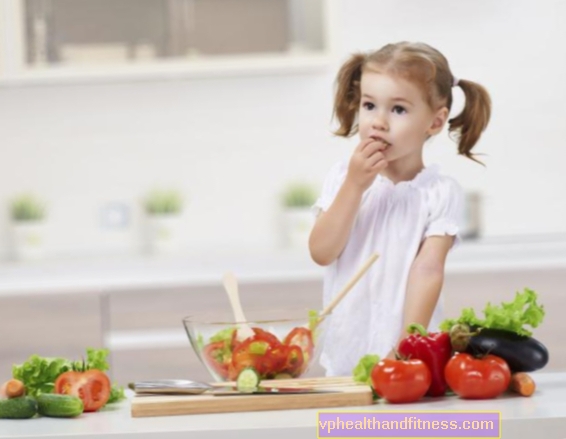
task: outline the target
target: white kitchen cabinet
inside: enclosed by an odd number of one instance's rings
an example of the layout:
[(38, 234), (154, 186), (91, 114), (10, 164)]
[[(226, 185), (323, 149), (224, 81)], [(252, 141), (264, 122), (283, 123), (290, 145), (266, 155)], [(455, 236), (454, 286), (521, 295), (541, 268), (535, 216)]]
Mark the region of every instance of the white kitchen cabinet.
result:
[(0, 71), (0, 85), (144, 78), (184, 77), (263, 73), (318, 69), (328, 64), (331, 48), (331, 23), (330, 0), (1, 0), (0, 5), (0, 17), (4, 22), (0, 29), (0, 51), (3, 67)]

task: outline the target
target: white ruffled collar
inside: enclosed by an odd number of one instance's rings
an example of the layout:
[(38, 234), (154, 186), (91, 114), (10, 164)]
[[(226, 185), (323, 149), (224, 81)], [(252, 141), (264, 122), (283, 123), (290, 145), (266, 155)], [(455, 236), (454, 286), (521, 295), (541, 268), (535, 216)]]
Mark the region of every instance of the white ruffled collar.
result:
[(397, 188), (407, 186), (415, 188), (419, 188), (426, 187), (431, 181), (435, 180), (439, 173), (439, 166), (435, 164), (425, 167), (420, 171), (417, 174), (412, 180), (402, 181), (395, 184), (388, 178), (380, 174), (377, 175), (376, 181), (383, 184)]

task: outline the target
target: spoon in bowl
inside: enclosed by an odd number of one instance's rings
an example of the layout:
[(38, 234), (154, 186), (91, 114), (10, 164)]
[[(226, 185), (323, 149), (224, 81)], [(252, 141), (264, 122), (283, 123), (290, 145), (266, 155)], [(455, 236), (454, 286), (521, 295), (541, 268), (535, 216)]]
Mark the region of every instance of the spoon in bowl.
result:
[(254, 333), (252, 328), (247, 324), (247, 320), (244, 315), (239, 296), (237, 277), (231, 272), (227, 272), (224, 276), (223, 280), (223, 284), (229, 298), (236, 323), (236, 332), (237, 330), (236, 338), (238, 341), (242, 341), (256, 334)]

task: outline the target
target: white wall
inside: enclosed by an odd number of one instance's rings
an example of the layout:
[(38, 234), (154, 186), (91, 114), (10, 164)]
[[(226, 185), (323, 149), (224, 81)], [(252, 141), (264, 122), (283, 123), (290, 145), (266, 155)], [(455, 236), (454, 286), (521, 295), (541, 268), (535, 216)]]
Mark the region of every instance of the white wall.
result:
[[(290, 179), (306, 179), (319, 185), (333, 162), (350, 151), (356, 140), (334, 139), (330, 133), (333, 80), (339, 64), (351, 51), (375, 49), (386, 43), (402, 40), (422, 40), (438, 48), (447, 56), (456, 76), (480, 82), (490, 90), (494, 103), (493, 119), (477, 151), (486, 153), (487, 170), (455, 154), (455, 146), (443, 132), (427, 149), (427, 162), (439, 162), (445, 172), (457, 176), (466, 189), (481, 189), (485, 195), (485, 236), (566, 232), (566, 204), (563, 200), (566, 127), (564, 100), (566, 96), (566, 56), (564, 52), (566, 1), (473, 0), (463, 1), (335, 0), (337, 53), (336, 61), (326, 73), (263, 77), (15, 87), (0, 87), (0, 205), (4, 209), (12, 195), (25, 190), (35, 191), (49, 202), (50, 249), (54, 253), (99, 252), (137, 248), (140, 229), (139, 199), (154, 185), (180, 187), (188, 196), (184, 244), (194, 249), (248, 249), (278, 246), (276, 216), (279, 192)], [(99, 209), (105, 202), (126, 202), (134, 211), (132, 226), (123, 231), (102, 230), (99, 225)], [(6, 233), (0, 233), (0, 253), (7, 251)], [(0, 231), (7, 228), (7, 210), (0, 217)]]

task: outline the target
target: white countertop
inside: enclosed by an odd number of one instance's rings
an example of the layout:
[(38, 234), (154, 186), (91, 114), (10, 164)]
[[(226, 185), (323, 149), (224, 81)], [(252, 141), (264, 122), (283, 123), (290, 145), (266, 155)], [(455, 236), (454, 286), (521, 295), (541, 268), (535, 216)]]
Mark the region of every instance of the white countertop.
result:
[[(111, 408), (98, 413), (84, 414), (74, 419), (37, 418), (29, 420), (0, 420), (0, 438), (15, 438), (38, 439), (53, 438), (76, 439), (145, 439), (149, 438), (170, 439), (190, 438), (215, 439), (243, 438), (248, 439), (268, 439), (311, 438), (316, 437), (317, 409), (178, 416), (143, 418), (131, 418), (128, 400)], [(352, 407), (324, 410), (336, 412), (347, 411), (392, 411), (403, 412), (426, 411), (500, 411), (502, 418), (502, 438), (529, 439), (536, 437), (547, 439), (564, 439), (566, 435), (566, 373), (532, 373), (537, 385), (537, 390), (533, 396), (528, 398), (512, 395), (490, 400), (466, 401), (453, 397), (438, 399), (428, 399), (416, 404), (395, 405), (380, 403), (372, 406)]]
[[(135, 292), (141, 289), (213, 285), (220, 285), (223, 274), (229, 270), (235, 272), (241, 282), (248, 283), (268, 282), (273, 283), (322, 279), (323, 268), (311, 261), (306, 251), (265, 251), (225, 254), (213, 253), (156, 257), (137, 255), (55, 258), (42, 261), (25, 263), (5, 262), (0, 264), (0, 296), (15, 296), (45, 294), (120, 292)], [(559, 269), (566, 268), (566, 236), (541, 238), (501, 239), (465, 241), (448, 256), (446, 274), (484, 272)]]

